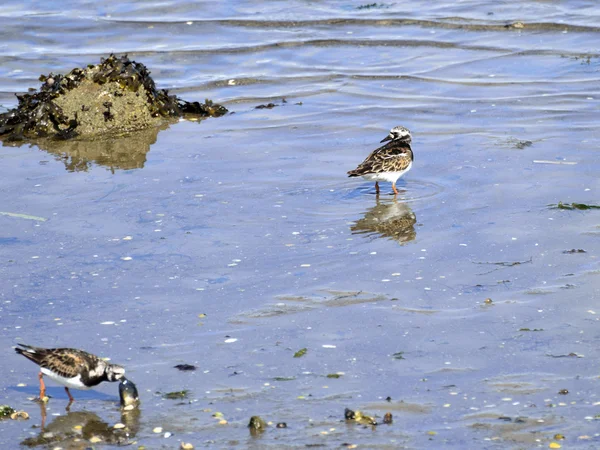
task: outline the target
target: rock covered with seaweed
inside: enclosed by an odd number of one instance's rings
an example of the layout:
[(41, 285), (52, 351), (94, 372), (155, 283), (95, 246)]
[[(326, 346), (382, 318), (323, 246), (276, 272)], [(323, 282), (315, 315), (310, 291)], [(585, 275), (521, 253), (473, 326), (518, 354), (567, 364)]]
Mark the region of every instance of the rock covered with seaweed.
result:
[(76, 68), (65, 75), (51, 73), (40, 77), (42, 84), (39, 90), (17, 96), (18, 107), (0, 115), (0, 139), (11, 141), (33, 140), (43, 138), (71, 139), (78, 136), (91, 137), (112, 133), (120, 134), (162, 124), (167, 120), (190, 114), (203, 117), (217, 117), (226, 114), (228, 109), (207, 99), (205, 103), (188, 102), (168, 93), (165, 89), (158, 90), (145, 64), (132, 61), (126, 56), (118, 57), (112, 54), (107, 58), (102, 58), (100, 64), (90, 65), (86, 69)]

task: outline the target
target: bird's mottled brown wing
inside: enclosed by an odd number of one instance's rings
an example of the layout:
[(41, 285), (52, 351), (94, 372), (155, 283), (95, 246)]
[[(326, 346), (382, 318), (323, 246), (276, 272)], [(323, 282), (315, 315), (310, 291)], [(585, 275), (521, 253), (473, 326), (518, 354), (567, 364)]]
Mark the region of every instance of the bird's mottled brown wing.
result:
[(80, 350), (67, 348), (45, 349), (36, 348), (35, 350), (38, 355), (36, 362), (42, 367), (50, 370), (64, 377), (69, 378), (74, 377), (81, 373), (82, 369), (88, 369), (94, 365), (98, 360), (96, 356)]
[(355, 170), (348, 172), (349, 176), (358, 176), (371, 173), (376, 173), (405, 170), (409, 166), (413, 159), (412, 151), (409, 144), (402, 142), (395, 142), (393, 141), (373, 151)]
[(96, 364), (98, 360), (96, 356), (80, 350), (67, 348), (61, 348), (59, 349), (54, 349), (46, 354), (40, 363), (40, 366), (48, 369), (62, 376), (70, 378), (78, 375), (83, 368), (88, 370)]

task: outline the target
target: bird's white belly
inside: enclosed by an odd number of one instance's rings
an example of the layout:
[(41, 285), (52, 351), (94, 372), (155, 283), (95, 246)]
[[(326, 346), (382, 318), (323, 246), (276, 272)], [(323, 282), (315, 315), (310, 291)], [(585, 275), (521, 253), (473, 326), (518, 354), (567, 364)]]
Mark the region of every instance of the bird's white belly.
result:
[(394, 183), (402, 176), (412, 168), (412, 162), (404, 171), (391, 172), (371, 173), (363, 175), (363, 178), (370, 181), (385, 182), (389, 182)]
[(72, 378), (68, 378), (62, 377), (44, 368), (41, 368), (41, 372), (46, 376), (56, 382), (60, 384), (69, 388), (77, 389), (82, 390), (87, 390), (91, 388), (84, 385), (81, 380), (81, 375), (76, 375), (78, 376)]

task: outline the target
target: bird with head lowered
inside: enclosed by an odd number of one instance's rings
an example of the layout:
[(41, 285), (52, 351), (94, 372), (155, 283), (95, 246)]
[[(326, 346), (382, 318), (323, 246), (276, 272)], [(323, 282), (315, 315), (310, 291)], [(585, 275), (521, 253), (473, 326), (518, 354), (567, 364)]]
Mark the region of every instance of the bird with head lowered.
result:
[(74, 401), (69, 388), (87, 390), (105, 381), (115, 382), (124, 377), (125, 369), (121, 366), (109, 363), (94, 355), (81, 350), (70, 348), (43, 348), (22, 344), (17, 344), (22, 348), (16, 347), (15, 351), (40, 366), (39, 378), (40, 384), (40, 399), (43, 400), (46, 396), (46, 387), (43, 379), (43, 375), (64, 386), (70, 402)]

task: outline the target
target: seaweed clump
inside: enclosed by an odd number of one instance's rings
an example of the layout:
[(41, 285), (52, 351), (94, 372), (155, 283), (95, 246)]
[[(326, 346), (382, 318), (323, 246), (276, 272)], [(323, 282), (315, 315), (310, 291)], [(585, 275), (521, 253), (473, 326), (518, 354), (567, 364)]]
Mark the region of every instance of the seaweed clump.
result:
[(13, 408), (7, 405), (0, 405), (0, 419), (2, 419), (10, 417), (15, 411)]
[(228, 109), (207, 99), (205, 103), (185, 101), (163, 89), (157, 89), (149, 71), (144, 64), (131, 61), (126, 55), (120, 57), (112, 54), (107, 58), (102, 58), (99, 65), (90, 65), (85, 69), (75, 68), (65, 75), (51, 73), (39, 77), (42, 84), (39, 90), (17, 96), (18, 107), (0, 115), (0, 139), (11, 141), (33, 140), (44, 138), (69, 139), (79, 136), (90, 137), (111, 133), (120, 134), (160, 125), (166, 120), (190, 114), (203, 117), (217, 117), (226, 114)]

